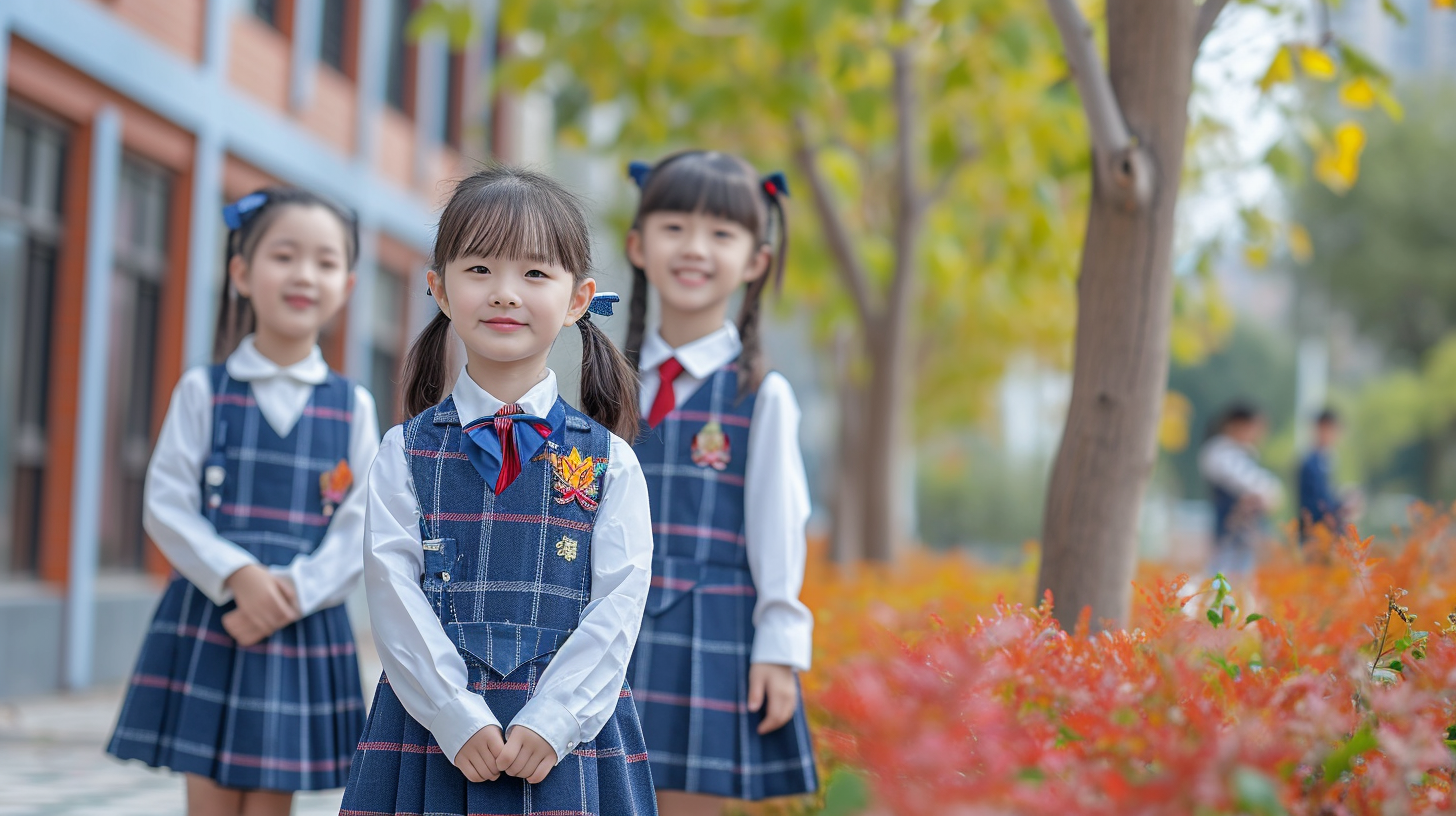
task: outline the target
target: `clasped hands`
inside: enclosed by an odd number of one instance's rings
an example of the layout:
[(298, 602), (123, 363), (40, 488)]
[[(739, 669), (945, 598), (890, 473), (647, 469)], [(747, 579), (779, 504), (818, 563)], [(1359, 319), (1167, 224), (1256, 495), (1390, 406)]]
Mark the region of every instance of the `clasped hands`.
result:
[(532, 784), (538, 784), (544, 780), (557, 761), (555, 752), (547, 740), (527, 727), (517, 725), (511, 729), (509, 740), (503, 739), (502, 730), (499, 726), (487, 726), (477, 731), (456, 754), (453, 763), (469, 781), (478, 783), (497, 780), (502, 774), (523, 779)]
[(237, 608), (223, 615), (220, 621), (225, 629), (241, 646), (251, 646), (265, 639), (278, 630), (300, 618), (295, 588), (287, 578), (276, 575), (258, 564), (250, 564), (234, 572), (224, 583), (233, 593)]

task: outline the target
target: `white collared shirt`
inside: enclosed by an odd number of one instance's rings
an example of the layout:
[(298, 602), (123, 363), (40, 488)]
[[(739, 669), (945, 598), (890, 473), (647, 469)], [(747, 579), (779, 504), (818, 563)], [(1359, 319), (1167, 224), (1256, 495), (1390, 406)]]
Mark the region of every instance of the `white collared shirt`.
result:
[[(770, 371), (759, 388), (750, 424), (745, 479), (745, 532), (748, 560), (757, 595), (753, 618), (756, 630), (750, 661), (786, 665), (805, 672), (811, 664), (813, 615), (799, 599), (807, 555), (805, 529), (810, 513), (810, 499), (798, 434), (801, 414), (791, 386), (782, 375)], [(674, 381), (675, 404), (682, 407), (708, 377), (739, 356), (743, 348), (735, 325), (726, 322), (723, 328), (674, 350), (655, 329), (645, 337), (640, 357), (640, 404), (645, 418), (657, 394), (660, 380), (657, 370), (668, 358), (676, 358), (685, 369)]]
[[(524, 725), (547, 740), (561, 761), (578, 744), (595, 738), (615, 710), (642, 619), (650, 583), (652, 540), (646, 482), (632, 447), (614, 434), (591, 541), (592, 593), (575, 630), (542, 673), (536, 691), (508, 726)], [(420, 587), (424, 564), (418, 502), (403, 440), (403, 427), (397, 426), (387, 433), (369, 478), (364, 575), (374, 636), (389, 683), (408, 713), (429, 730), (451, 760), (480, 728), (502, 725), (483, 698), (467, 689), (467, 667)], [(482, 388), (462, 369), (452, 394), (462, 425), (495, 413), (505, 404)], [(556, 375), (548, 369), (546, 377), (516, 403), (528, 414), (546, 417), (558, 396)]]
[[(186, 372), (175, 388), (147, 472), (144, 491), (144, 528), (173, 567), (219, 606), (233, 598), (224, 582), (241, 567), (259, 563), (251, 553), (220, 535), (202, 511), (201, 470), (213, 447), (213, 395), (208, 366), (199, 366)], [(301, 612), (305, 615), (344, 602), (362, 571), (361, 547), (365, 506), (363, 485), (356, 484), (333, 514), (321, 543), (312, 553), (297, 556), (290, 564), (271, 567), (272, 572), (288, 576), (295, 588)], [(315, 386), (325, 381), (329, 370), (317, 346), (305, 360), (286, 367), (276, 364), (257, 351), (250, 334), (225, 362), (229, 377), (249, 383), (260, 412), (280, 437), (288, 434), (302, 414)], [(366, 389), (356, 385), (348, 455), (349, 468), (356, 474), (366, 474), (377, 450), (379, 436), (374, 400)]]

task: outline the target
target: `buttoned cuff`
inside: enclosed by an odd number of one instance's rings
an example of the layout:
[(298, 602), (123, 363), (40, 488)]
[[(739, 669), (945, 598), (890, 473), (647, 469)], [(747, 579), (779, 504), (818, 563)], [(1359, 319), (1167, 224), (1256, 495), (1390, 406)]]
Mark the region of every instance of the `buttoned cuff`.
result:
[(580, 727), (575, 716), (567, 707), (556, 701), (545, 697), (535, 697), (528, 701), (511, 723), (509, 727), (525, 726), (546, 740), (555, 752), (558, 764), (580, 743)]
[(483, 728), (491, 726), (500, 727), (500, 723), (483, 698), (471, 692), (463, 690), (457, 694), (455, 699), (441, 708), (427, 727), (440, 746), (444, 754), (453, 764), (457, 755), (466, 742)]

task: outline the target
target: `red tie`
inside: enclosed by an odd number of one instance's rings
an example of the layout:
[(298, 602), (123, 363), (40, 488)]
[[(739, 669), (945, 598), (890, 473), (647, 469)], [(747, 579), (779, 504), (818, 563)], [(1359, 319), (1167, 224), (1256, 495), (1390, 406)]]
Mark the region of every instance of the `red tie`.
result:
[(497, 496), (521, 474), (522, 467), (517, 449), (514, 430), (514, 421), (508, 417), (524, 413), (518, 404), (506, 404), (495, 414), (494, 426), (501, 445), (501, 465), (495, 489)]
[(674, 358), (670, 358), (661, 364), (659, 368), (660, 382), (656, 395), (647, 419), (649, 427), (656, 427), (676, 406), (673, 384), (677, 377), (683, 373), (684, 369), (683, 365)]

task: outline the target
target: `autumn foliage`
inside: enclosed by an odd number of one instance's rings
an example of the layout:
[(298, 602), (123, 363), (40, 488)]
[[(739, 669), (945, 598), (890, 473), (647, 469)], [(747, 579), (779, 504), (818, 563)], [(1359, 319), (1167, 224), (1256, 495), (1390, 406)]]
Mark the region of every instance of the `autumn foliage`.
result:
[[(984, 567), (961, 557), (921, 555), (895, 571), (812, 569), (805, 595), (817, 611), (817, 666), (805, 688), (832, 783), (826, 812), (888, 814), (1365, 814), (1451, 812), (1454, 760), (1446, 737), (1456, 721), (1456, 628), (1448, 617), (1456, 608), (1456, 556), (1450, 517), (1422, 512), (1399, 542), (1328, 536), (1299, 551), (1288, 545), (1269, 555), (1257, 573), (1235, 585), (1144, 571), (1139, 578), (1140, 601), (1131, 630), (1065, 633), (1050, 616), (1050, 599), (1033, 606), (994, 599), (1028, 597), (1036, 567)], [(869, 794), (863, 803), (833, 791), (848, 780)]]

